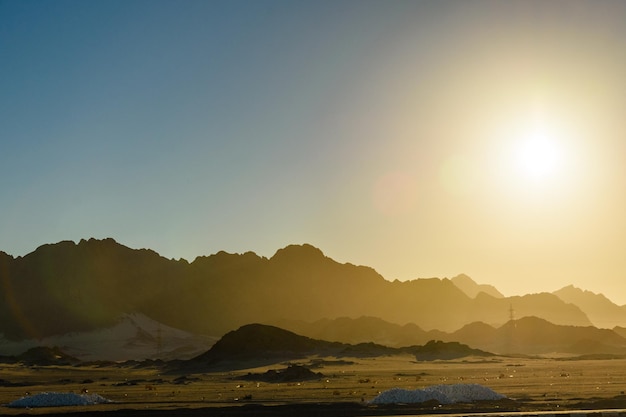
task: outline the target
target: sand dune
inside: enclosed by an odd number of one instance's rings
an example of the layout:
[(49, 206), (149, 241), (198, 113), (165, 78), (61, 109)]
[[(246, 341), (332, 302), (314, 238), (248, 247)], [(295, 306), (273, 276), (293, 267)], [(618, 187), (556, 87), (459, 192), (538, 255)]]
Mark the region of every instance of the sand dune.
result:
[(30, 348), (38, 346), (58, 346), (65, 352), (83, 361), (107, 360), (116, 361), (150, 359), (186, 359), (196, 356), (205, 351), (214, 343), (216, 339), (196, 335), (164, 325), (142, 314), (136, 313), (123, 315), (114, 326), (92, 331), (72, 333), (35, 340), (31, 339), (20, 341), (10, 341), (4, 338), (0, 338), (0, 351), (5, 355), (14, 355), (19, 354)]

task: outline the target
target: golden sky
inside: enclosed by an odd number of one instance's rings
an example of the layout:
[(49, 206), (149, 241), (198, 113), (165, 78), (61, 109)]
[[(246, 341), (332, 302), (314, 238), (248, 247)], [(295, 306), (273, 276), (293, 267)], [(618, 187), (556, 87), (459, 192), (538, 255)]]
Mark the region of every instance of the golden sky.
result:
[(42, 244), (67, 239), (112, 237), (131, 247), (150, 247), (167, 257), (193, 258), (223, 250), (234, 252), (254, 251), (266, 257), (290, 243), (311, 243), (338, 261), (372, 266), (386, 278), (451, 277), (464, 272), (478, 282), (492, 284), (507, 295), (556, 290), (570, 284), (602, 294), (626, 305), (626, 169), (626, 3), (617, 1), (327, 1), (172, 1), (146, 2), (0, 2), (0, 37), (6, 40), (0, 67), (3, 152), (0, 156), (1, 199), (0, 249), (18, 257)]

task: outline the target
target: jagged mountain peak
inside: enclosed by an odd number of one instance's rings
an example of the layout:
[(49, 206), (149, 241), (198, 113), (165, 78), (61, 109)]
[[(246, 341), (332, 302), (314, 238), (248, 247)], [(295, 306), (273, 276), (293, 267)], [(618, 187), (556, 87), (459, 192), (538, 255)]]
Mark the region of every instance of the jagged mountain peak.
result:
[[(69, 332), (83, 332), (113, 325), (121, 314), (133, 311), (140, 312), (164, 324), (194, 333), (218, 336), (249, 322), (276, 322), (283, 319), (314, 321), (324, 318), (373, 316), (400, 325), (414, 321), (423, 330), (453, 331), (472, 321), (480, 321), (500, 326), (508, 317), (511, 303), (517, 317), (531, 314), (543, 317), (558, 324), (590, 325), (589, 319), (575, 305), (566, 303), (553, 294), (538, 294), (521, 298), (468, 297), (453, 280), (436, 278), (389, 282), (369, 267), (337, 262), (310, 244), (291, 245), (279, 250), (270, 259), (248, 252), (241, 254), (218, 253), (207, 257), (199, 257), (190, 264), (168, 259), (149, 249), (131, 249), (111, 239), (89, 239), (76, 243), (69, 241), (44, 246), (23, 258), (0, 257), (0, 266), (5, 292), (0, 294), (0, 332), (12, 339), (52, 336)], [(458, 280), (476, 284), (468, 276), (459, 276)], [(617, 325), (626, 323), (622, 314)]]
[(568, 285), (552, 293), (564, 302), (577, 305), (587, 314), (594, 325), (603, 328), (612, 328), (616, 326), (623, 325), (626, 317), (626, 306), (619, 306), (614, 303), (603, 294), (597, 294), (591, 291), (583, 290), (572, 285)]
[(465, 274), (460, 274), (450, 280), (470, 298), (475, 298), (478, 294), (483, 293), (487, 294), (496, 298), (504, 298), (504, 295), (497, 290), (494, 286), (485, 284), (479, 284), (475, 282), (472, 278)]
[(265, 261), (267, 259), (256, 254), (255, 252), (249, 251), (242, 254), (238, 253), (230, 253), (223, 250), (208, 256), (199, 256), (195, 258), (191, 264), (195, 267), (217, 265), (219, 264), (232, 266), (249, 264), (257, 264), (261, 261)]
[(585, 290), (570, 284), (552, 293), (558, 296), (567, 298), (572, 297), (585, 297), (601, 299), (606, 300), (612, 303), (604, 294), (598, 293), (593, 292), (589, 290)]
[(270, 259), (272, 261), (282, 261), (286, 260), (302, 262), (303, 261), (307, 262), (328, 259), (321, 250), (309, 244), (305, 243), (300, 245), (295, 244), (289, 245), (277, 251)]
[(0, 251), (0, 261), (2, 261), (3, 259), (10, 260), (16, 259), (13, 256), (3, 251)]
[(71, 240), (65, 240), (55, 243), (45, 244), (40, 246), (34, 251), (26, 255), (25, 258), (35, 258), (43, 256), (69, 256), (82, 255), (86, 252), (95, 253), (102, 255), (109, 254), (142, 254), (166, 259), (153, 250), (145, 248), (138, 249), (134, 249), (117, 242), (114, 238), (110, 238), (98, 239), (94, 238), (82, 239), (77, 243)]

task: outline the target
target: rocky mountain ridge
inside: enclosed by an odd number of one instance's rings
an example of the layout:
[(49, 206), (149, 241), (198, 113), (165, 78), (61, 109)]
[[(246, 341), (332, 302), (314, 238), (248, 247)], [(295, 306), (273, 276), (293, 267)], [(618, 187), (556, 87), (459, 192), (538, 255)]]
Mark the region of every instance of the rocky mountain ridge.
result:
[[(481, 322), (500, 327), (510, 319), (510, 309), (514, 308), (516, 317), (536, 316), (558, 325), (591, 326), (590, 316), (578, 306), (549, 293), (531, 294), (519, 297), (501, 297), (487, 286), (480, 286), (467, 277), (463, 277), (464, 290), (454, 283), (460, 279), (434, 278), (390, 282), (369, 267), (338, 263), (310, 245), (291, 245), (279, 250), (269, 259), (252, 253), (234, 254), (223, 252), (197, 258), (191, 263), (184, 260), (170, 260), (149, 249), (131, 249), (110, 239), (89, 239), (76, 243), (67, 241), (42, 246), (24, 257), (14, 257), (0, 252), (0, 280), (1, 284), (0, 332), (10, 339), (37, 339), (74, 332), (86, 332), (114, 325), (119, 317), (130, 312), (141, 313), (165, 325), (191, 333), (218, 336), (251, 322), (273, 323), (285, 318), (312, 322), (326, 318), (369, 316), (400, 325), (412, 323), (427, 331), (453, 332), (470, 323)], [(626, 326), (624, 315), (615, 317), (616, 324)], [(473, 288), (472, 297), (465, 292)]]

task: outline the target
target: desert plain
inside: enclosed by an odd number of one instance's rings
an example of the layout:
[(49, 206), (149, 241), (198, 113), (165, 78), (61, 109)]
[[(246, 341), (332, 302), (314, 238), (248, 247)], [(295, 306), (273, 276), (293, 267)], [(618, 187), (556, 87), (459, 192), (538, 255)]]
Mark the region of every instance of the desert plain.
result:
[[(0, 390), (1, 415), (84, 413), (97, 413), (101, 415), (297, 415), (383, 415), (526, 411), (531, 412), (585, 409), (626, 409), (626, 359), (581, 359), (558, 357), (468, 357), (458, 360), (417, 361), (410, 355), (395, 355), (372, 358), (354, 357), (331, 358), (308, 357), (299, 360), (260, 366), (251, 362), (235, 364), (211, 372), (187, 370), (183, 373), (169, 370), (163, 363), (84, 364), (79, 366), (26, 366), (18, 364), (0, 364), (0, 377), (4, 386)], [(369, 404), (379, 393), (395, 387), (413, 390), (440, 384), (480, 384), (506, 396), (506, 400), (468, 404), (440, 405), (430, 403), (386, 406)], [(112, 402), (106, 404), (67, 407), (9, 408), (8, 404), (26, 395), (35, 395), (44, 392), (96, 393)], [(304, 365), (319, 375), (310, 380), (282, 382), (268, 382), (254, 376), (263, 374), (269, 370), (280, 370), (294, 364)]]

